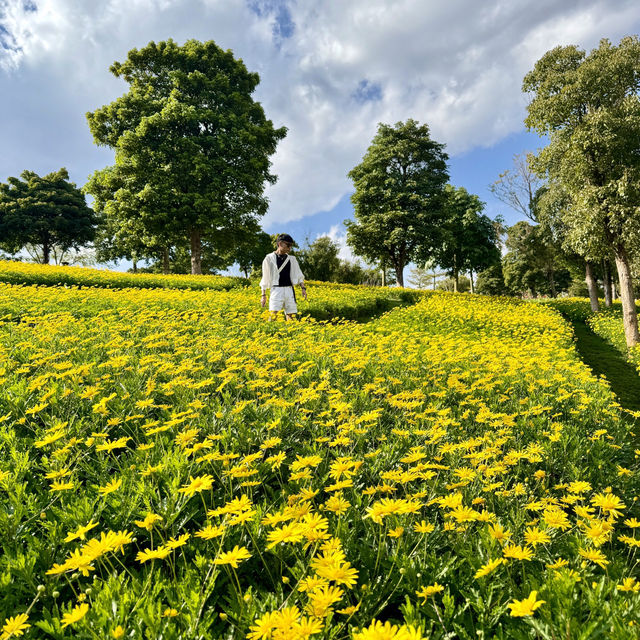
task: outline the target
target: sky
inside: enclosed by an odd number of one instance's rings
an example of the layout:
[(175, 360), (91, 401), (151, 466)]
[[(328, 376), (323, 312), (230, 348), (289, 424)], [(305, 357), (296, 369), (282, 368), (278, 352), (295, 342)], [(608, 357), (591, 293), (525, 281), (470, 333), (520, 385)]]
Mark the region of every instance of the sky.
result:
[(545, 143), (523, 126), (528, 98), (521, 90), (522, 79), (544, 53), (555, 46), (574, 44), (588, 51), (606, 37), (616, 43), (624, 36), (639, 32), (640, 14), (636, 0), (345, 0), (9, 0), (0, 0), (0, 183), (28, 168), (42, 175), (66, 166), (71, 180), (81, 187), (95, 170), (114, 163), (114, 151), (94, 144), (84, 115), (126, 93), (127, 84), (107, 70), (114, 61), (124, 61), (129, 50), (171, 38), (181, 45), (188, 39), (213, 40), (224, 49), (229, 49), (262, 79), (254, 95), (276, 127), (287, 126), (288, 133), (271, 159), (278, 182), (265, 190), (271, 205), (261, 224), (268, 233), (288, 232), (300, 243), (327, 234), (339, 244), (342, 257), (351, 259), (343, 221), (354, 216), (350, 198), (354, 187), (346, 175), (362, 159), (380, 123), (391, 124), (411, 118), (428, 125), (433, 139), (446, 145), (451, 183), (478, 195), (486, 204), (485, 213), (492, 218), (501, 214), (509, 225), (522, 218), (493, 197), (488, 186), (513, 163), (513, 155), (538, 149)]

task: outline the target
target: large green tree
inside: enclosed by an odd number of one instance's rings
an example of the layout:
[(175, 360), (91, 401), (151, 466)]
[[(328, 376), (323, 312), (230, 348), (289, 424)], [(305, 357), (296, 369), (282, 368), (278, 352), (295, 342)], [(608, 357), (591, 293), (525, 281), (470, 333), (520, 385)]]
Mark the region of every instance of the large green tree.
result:
[(502, 222), (500, 218), (496, 223), (482, 213), (485, 205), (477, 196), (469, 193), (465, 188), (446, 185), (444, 204), (444, 221), (441, 228), (441, 240), (433, 255), (437, 264), (447, 271), (453, 279), (454, 291), (458, 291), (459, 276), (461, 272), (470, 272), (470, 283), (473, 271), (480, 271), (500, 261), (500, 239), (498, 230)]
[(243, 227), (265, 213), (268, 203), (264, 195), (265, 183), (275, 183), (276, 177), (270, 171), (270, 156), (275, 152), (277, 143), (286, 135), (286, 127), (275, 128), (252, 95), (259, 82), (259, 74), (249, 72), (243, 62), (211, 42), (191, 40), (180, 46), (171, 39), (130, 51), (126, 60), (112, 64), (110, 71), (130, 85), (128, 92), (108, 105), (86, 114), (96, 144), (109, 146), (115, 150), (115, 165), (94, 173), (85, 188), (99, 200), (99, 209), (117, 225), (134, 216), (149, 239), (165, 246), (178, 246), (186, 240), (190, 249), (192, 274), (200, 274), (203, 242), (225, 251), (230, 228)]
[(306, 247), (300, 250), (296, 254), (305, 277), (310, 280), (328, 281), (333, 281), (340, 266), (340, 260), (338, 256), (339, 251), (339, 247), (332, 239), (327, 236), (320, 236)]
[(354, 181), (355, 191), (351, 198), (354, 205), (355, 219), (345, 221), (348, 242), (356, 254), (373, 263), (393, 266), (399, 286), (404, 286), (403, 272), (406, 265), (415, 258), (419, 250), (424, 259), (438, 245), (443, 217), (443, 196), (448, 177), (444, 145), (431, 139), (428, 126), (410, 119), (405, 122), (397, 122), (394, 126), (379, 124), (377, 133), (361, 162), (347, 174)]
[(604, 38), (588, 55), (575, 46), (559, 46), (547, 52), (524, 78), (522, 89), (532, 95), (525, 122), (528, 127), (548, 136), (550, 142), (539, 154), (534, 165), (540, 174), (560, 183), (570, 199), (570, 205), (563, 210), (563, 217), (567, 230), (567, 241), (577, 253), (588, 258), (594, 240), (607, 246), (614, 256), (619, 279), (625, 334), (628, 347), (640, 342), (630, 266), (631, 257), (640, 247), (640, 83), (640, 41), (634, 36), (623, 38), (617, 47)]
[(267, 254), (274, 250), (275, 243), (271, 235), (259, 229), (248, 230), (240, 235), (240, 238), (232, 243), (232, 252), (231, 256), (233, 260), (248, 279), (251, 273), (256, 273), (261, 269), (262, 261)]
[(513, 295), (513, 292), (505, 285), (502, 263), (497, 263), (478, 273), (476, 284), (476, 293), (486, 295)]
[(7, 183), (0, 183), (0, 241), (6, 250), (14, 253), (27, 245), (39, 248), (39, 255), (42, 262), (48, 265), (53, 249), (66, 251), (72, 248), (78, 248), (94, 239), (96, 219), (94, 212), (87, 204), (83, 193), (70, 181), (66, 167), (43, 176), (31, 171), (21, 172), (20, 178), (9, 177)]
[(506, 242), (507, 252), (502, 261), (502, 267), (505, 285), (510, 290), (521, 293), (527, 292), (533, 297), (542, 294), (556, 297), (557, 293), (567, 288), (570, 281), (570, 275), (564, 261), (564, 255), (554, 244), (548, 236), (546, 228), (541, 225), (533, 225), (523, 220), (508, 228)]

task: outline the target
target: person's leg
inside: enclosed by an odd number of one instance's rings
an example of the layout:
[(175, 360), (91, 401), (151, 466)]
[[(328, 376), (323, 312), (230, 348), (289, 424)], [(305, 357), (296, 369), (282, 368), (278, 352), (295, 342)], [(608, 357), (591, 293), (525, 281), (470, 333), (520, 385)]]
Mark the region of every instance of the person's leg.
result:
[(284, 292), (284, 288), (280, 287), (275, 287), (270, 290), (269, 304), (269, 308), (270, 314), (269, 321), (273, 321), (276, 320), (279, 311), (283, 309), (285, 304)]
[(286, 321), (295, 319), (298, 310), (293, 290), (293, 287), (282, 288), (283, 292), (284, 290), (283, 302), (285, 314)]

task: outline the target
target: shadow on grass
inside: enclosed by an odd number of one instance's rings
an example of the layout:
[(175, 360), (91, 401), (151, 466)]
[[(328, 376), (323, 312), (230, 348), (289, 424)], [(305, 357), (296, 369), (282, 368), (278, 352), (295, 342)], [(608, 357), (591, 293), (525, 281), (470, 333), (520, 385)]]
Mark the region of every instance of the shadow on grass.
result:
[(571, 321), (577, 339), (576, 346), (578, 352), (583, 361), (590, 367), (595, 375), (602, 375), (609, 381), (612, 390), (616, 395), (621, 406), (629, 410), (636, 411), (640, 410), (640, 376), (633, 365), (627, 361), (622, 353), (606, 341), (591, 331), (585, 323), (577, 320)]

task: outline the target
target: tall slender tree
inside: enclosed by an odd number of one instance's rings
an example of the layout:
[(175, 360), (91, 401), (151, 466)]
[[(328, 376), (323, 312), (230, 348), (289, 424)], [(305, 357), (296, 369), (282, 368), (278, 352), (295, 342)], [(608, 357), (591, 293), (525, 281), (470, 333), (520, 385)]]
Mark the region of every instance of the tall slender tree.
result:
[(152, 42), (140, 50), (132, 49), (124, 62), (115, 62), (109, 70), (130, 84), (129, 91), (111, 103), (86, 115), (96, 144), (109, 146), (116, 151), (115, 165), (94, 173), (86, 187), (89, 193), (108, 197), (105, 212), (116, 220), (136, 217), (149, 237), (162, 240), (167, 246), (187, 240), (190, 248), (192, 273), (200, 274), (203, 241), (212, 244), (225, 237), (227, 228), (242, 226), (264, 214), (268, 203), (263, 194), (265, 184), (275, 182), (269, 158), (287, 132), (284, 127), (276, 129), (252, 95), (259, 82), (259, 74), (249, 72), (241, 60), (235, 59), (231, 51), (223, 51), (213, 42), (188, 41), (181, 47), (171, 39), (158, 43)]
[(444, 189), (448, 177), (444, 145), (431, 139), (428, 126), (410, 119), (405, 122), (397, 122), (394, 126), (379, 124), (377, 132), (361, 163), (352, 169), (348, 175), (354, 181), (355, 191), (351, 198), (354, 205), (355, 220), (344, 221), (347, 228), (347, 241), (356, 254), (371, 262), (393, 267), (399, 285), (404, 287), (403, 268), (416, 257), (419, 247), (422, 257), (428, 256), (438, 244), (443, 216)]
[(633, 253), (640, 247), (640, 89), (640, 41), (637, 36), (624, 37), (616, 47), (604, 38), (588, 55), (575, 46), (557, 47), (547, 52), (524, 78), (523, 90), (532, 95), (525, 122), (528, 128), (549, 136), (549, 143), (539, 154), (533, 166), (540, 174), (559, 182), (566, 191), (571, 202), (562, 215), (568, 231), (567, 242), (579, 253), (589, 258), (588, 245), (596, 238), (608, 247), (614, 256), (619, 279), (626, 341), (628, 346), (635, 346), (640, 340), (630, 266)]
[(448, 185), (445, 188), (445, 196), (443, 208), (444, 220), (441, 229), (441, 240), (433, 255), (438, 265), (447, 270), (453, 279), (454, 291), (458, 291), (459, 275), (463, 272), (480, 271), (500, 261), (500, 240), (495, 222), (482, 213), (485, 204), (476, 195), (470, 194), (465, 188)]

